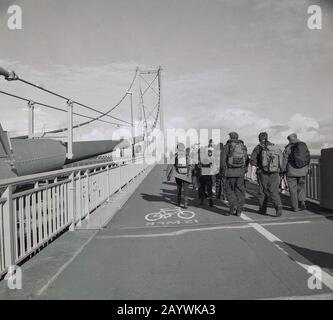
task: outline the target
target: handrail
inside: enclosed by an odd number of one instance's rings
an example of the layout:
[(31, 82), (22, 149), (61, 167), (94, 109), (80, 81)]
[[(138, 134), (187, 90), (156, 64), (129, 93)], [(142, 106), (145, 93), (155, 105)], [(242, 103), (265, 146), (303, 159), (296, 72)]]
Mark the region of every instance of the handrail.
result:
[(114, 164), (118, 165), (125, 162), (132, 161), (132, 158), (124, 158), (126, 159), (121, 159), (114, 161), (105, 162), (97, 164), (89, 165), (82, 166), (64, 169), (57, 170), (41, 173), (5, 179), (0, 180), (0, 188), (5, 187), (9, 185), (14, 185), (30, 183), (45, 179), (45, 180), (50, 179), (57, 176), (74, 173), (79, 171), (83, 171), (96, 168), (103, 167)]

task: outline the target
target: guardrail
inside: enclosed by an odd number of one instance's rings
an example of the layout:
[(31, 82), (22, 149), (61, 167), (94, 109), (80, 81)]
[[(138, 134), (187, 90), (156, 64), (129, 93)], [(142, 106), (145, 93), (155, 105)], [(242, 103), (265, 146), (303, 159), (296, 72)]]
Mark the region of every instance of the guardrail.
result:
[(141, 158), (133, 162), (132, 159), (121, 160), (117, 162), (112, 162), (66, 169), (5, 180), (0, 181), (0, 189), (5, 190), (0, 199), (0, 278), (12, 267), (18, 264), (66, 230), (73, 230), (80, 225), (83, 219), (89, 220), (90, 214), (103, 203), (109, 199), (111, 195), (120, 190), (133, 179), (147, 169), (149, 165)]
[[(310, 168), (309, 172), (306, 177), (306, 196), (308, 200), (320, 204), (320, 156), (313, 156), (311, 159)], [(256, 172), (256, 168), (250, 165), (246, 177), (250, 182), (257, 183)], [(288, 194), (288, 187), (286, 181), (282, 181), (281, 186), (283, 194)]]

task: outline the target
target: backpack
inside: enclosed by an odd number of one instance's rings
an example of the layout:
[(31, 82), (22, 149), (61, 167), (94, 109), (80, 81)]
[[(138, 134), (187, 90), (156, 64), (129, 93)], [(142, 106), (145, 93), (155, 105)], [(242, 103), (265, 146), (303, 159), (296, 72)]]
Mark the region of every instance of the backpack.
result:
[(261, 165), (262, 169), (266, 172), (271, 173), (279, 172), (280, 170), (280, 165), (282, 157), (282, 153), (281, 149), (277, 146), (272, 144), (273, 145), (268, 145), (264, 147), (262, 145), (261, 158)]
[(189, 157), (188, 154), (184, 153), (177, 153), (176, 158), (176, 168), (178, 173), (181, 174), (187, 174), (188, 172), (189, 161)]
[(297, 142), (291, 146), (290, 161), (291, 165), (295, 168), (302, 168), (310, 164), (310, 153), (307, 146), (304, 142)]
[(247, 154), (247, 150), (243, 142), (241, 141), (231, 141), (233, 142), (229, 142), (229, 150), (227, 159), (228, 167), (233, 168), (238, 168), (245, 167), (246, 165)]

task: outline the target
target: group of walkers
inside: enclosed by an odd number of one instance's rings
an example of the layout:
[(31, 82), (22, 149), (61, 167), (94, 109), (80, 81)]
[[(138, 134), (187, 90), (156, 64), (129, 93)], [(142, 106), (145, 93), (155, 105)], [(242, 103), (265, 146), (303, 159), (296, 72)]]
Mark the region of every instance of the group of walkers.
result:
[(184, 208), (188, 207), (188, 192), (191, 185), (198, 190), (200, 205), (204, 205), (206, 198), (210, 207), (214, 207), (213, 196), (213, 185), (215, 185), (215, 198), (220, 200), (222, 196), (229, 204), (229, 210), (228, 215), (240, 215), (244, 209), (246, 188), (245, 179), (250, 164), (256, 171), (257, 181), (259, 185), (258, 196), (259, 208), (257, 213), (266, 214), (269, 200), (273, 203), (277, 216), (281, 216), (283, 207), (280, 196), (281, 181), (285, 181), (289, 188), (292, 211), (306, 210), (306, 176), (309, 171), (310, 153), (306, 143), (300, 141), (294, 133), (287, 137), (288, 143), (283, 152), (279, 146), (270, 142), (266, 132), (261, 132), (258, 137), (260, 141), (249, 157), (247, 147), (236, 132), (231, 132), (225, 146), (221, 143), (214, 145), (211, 139), (208, 145), (190, 149), (185, 147), (184, 143), (178, 143), (173, 168), (169, 172), (169, 179), (172, 171), (177, 185), (177, 199), (179, 207), (183, 200)]

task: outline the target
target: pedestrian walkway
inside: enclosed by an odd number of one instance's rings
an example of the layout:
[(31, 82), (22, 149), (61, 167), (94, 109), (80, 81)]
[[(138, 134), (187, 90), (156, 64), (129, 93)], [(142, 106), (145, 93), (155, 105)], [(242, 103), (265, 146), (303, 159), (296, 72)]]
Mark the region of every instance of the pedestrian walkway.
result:
[[(179, 209), (176, 205), (176, 186), (174, 182), (167, 182), (165, 178), (165, 166), (157, 165), (146, 178), (105, 228), (90, 234), (88, 240), (51, 276), (32, 298), (49, 299), (257, 299), (305, 297), (310, 296), (326, 297), (333, 289), (333, 215), (328, 212), (310, 211), (296, 213), (285, 210), (281, 218), (274, 217), (275, 210), (270, 208), (266, 217), (257, 214), (256, 200), (253, 195), (254, 187), (249, 185), (244, 213), (240, 217), (224, 215), (229, 211), (225, 203), (216, 200), (213, 208), (198, 205), (197, 191), (191, 190), (188, 209)], [(310, 275), (307, 271), (307, 266), (316, 265), (323, 267), (322, 288), (311, 290), (308, 286)], [(51, 245), (44, 250), (53, 250)], [(31, 260), (38, 260), (38, 255)]]

